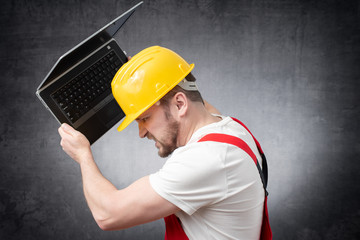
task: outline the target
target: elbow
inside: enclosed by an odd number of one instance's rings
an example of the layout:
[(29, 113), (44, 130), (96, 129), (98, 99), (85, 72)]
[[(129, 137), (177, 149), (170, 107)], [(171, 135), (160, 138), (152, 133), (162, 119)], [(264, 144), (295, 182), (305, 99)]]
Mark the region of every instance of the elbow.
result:
[(96, 222), (100, 229), (104, 231), (109, 231), (114, 230), (109, 226), (111, 225), (106, 224), (106, 222), (96, 220)]
[(104, 216), (104, 215), (101, 216), (97, 215), (99, 216), (94, 215), (94, 219), (97, 224), (101, 230), (102, 229), (104, 231), (110, 231), (119, 230), (127, 228), (124, 220), (117, 215), (118, 216), (109, 215), (105, 217)]
[(105, 231), (117, 230), (122, 229), (122, 225), (124, 221), (124, 217), (121, 213), (123, 212), (121, 206), (118, 205), (120, 204), (115, 204), (113, 200), (112, 201), (113, 198), (108, 196), (105, 200), (102, 201), (101, 207), (96, 207), (90, 208), (91, 211), (94, 219), (97, 224), (99, 228)]
[(112, 219), (107, 219), (94, 217), (95, 220), (100, 229), (103, 229), (101, 230), (106, 231), (119, 230), (119, 228), (116, 228), (114, 225), (114, 221), (110, 220)]
[(109, 209), (99, 208), (90, 208), (91, 211), (94, 219), (100, 229), (107, 231), (111, 230), (111, 222), (114, 222), (110, 219), (112, 219)]
[(110, 229), (110, 227), (108, 223), (108, 218), (105, 217), (101, 215), (95, 214), (93, 212), (93, 217), (99, 228), (105, 231), (109, 231)]
[(129, 228), (131, 224), (131, 211), (129, 213), (129, 205), (123, 204), (124, 200), (120, 201), (117, 199), (123, 199), (123, 197), (107, 197), (102, 203), (100, 208), (95, 208), (91, 209), (93, 217), (100, 229), (107, 231), (119, 230)]

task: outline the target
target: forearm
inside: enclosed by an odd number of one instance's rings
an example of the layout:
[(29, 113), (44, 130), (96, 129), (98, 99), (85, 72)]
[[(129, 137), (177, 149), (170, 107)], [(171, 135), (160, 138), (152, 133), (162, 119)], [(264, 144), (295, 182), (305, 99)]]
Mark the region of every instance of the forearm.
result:
[(80, 165), (83, 183), (84, 194), (90, 209), (96, 221), (100, 227), (103, 220), (107, 220), (113, 217), (112, 215), (114, 206), (118, 201), (114, 200), (119, 192), (112, 183), (107, 180), (101, 173), (96, 164), (93, 158), (89, 142), (84, 135), (77, 131), (67, 124), (62, 124), (58, 131), (62, 138), (60, 144), (65, 152)]
[(93, 157), (90, 151), (84, 158), (80, 163), (81, 172), (82, 176), (84, 194), (89, 207), (94, 217), (97, 222), (105, 219), (109, 218), (110, 213), (111, 209), (108, 208), (112, 205), (108, 202), (111, 201), (113, 195), (118, 191), (115, 186), (102, 175), (93, 158)]

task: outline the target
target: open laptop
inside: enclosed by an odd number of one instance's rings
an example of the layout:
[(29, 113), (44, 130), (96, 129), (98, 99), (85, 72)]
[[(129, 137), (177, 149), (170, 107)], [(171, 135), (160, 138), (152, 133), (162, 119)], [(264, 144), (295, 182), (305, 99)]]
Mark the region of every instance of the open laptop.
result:
[(60, 57), (38, 88), (36, 94), (46, 108), (50, 111), (60, 124), (67, 123), (85, 135), (92, 144), (124, 117), (125, 115), (113, 97), (111, 89), (111, 82), (117, 71), (127, 60), (126, 56), (120, 48), (113, 37), (134, 12), (143, 2), (140, 2), (123, 14), (115, 19)]

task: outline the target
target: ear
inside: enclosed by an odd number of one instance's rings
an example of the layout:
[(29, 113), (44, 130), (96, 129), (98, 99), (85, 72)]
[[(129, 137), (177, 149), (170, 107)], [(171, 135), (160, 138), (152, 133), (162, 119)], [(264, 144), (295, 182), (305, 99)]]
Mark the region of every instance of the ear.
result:
[(172, 100), (173, 100), (173, 106), (175, 106), (176, 115), (179, 117), (184, 117), (188, 110), (188, 100), (186, 96), (183, 92), (177, 92), (174, 96)]

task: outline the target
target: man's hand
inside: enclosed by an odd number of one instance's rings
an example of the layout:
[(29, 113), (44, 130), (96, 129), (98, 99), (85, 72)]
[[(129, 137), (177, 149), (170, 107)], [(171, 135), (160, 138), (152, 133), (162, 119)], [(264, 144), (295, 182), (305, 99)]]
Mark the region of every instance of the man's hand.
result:
[(69, 125), (65, 123), (60, 126), (59, 130), (58, 131), (62, 139), (61, 140), (60, 144), (65, 152), (72, 158), (77, 162), (80, 164), (82, 160), (87, 158), (87, 157), (91, 156), (91, 153), (90, 144), (86, 137), (81, 133), (73, 128)]

